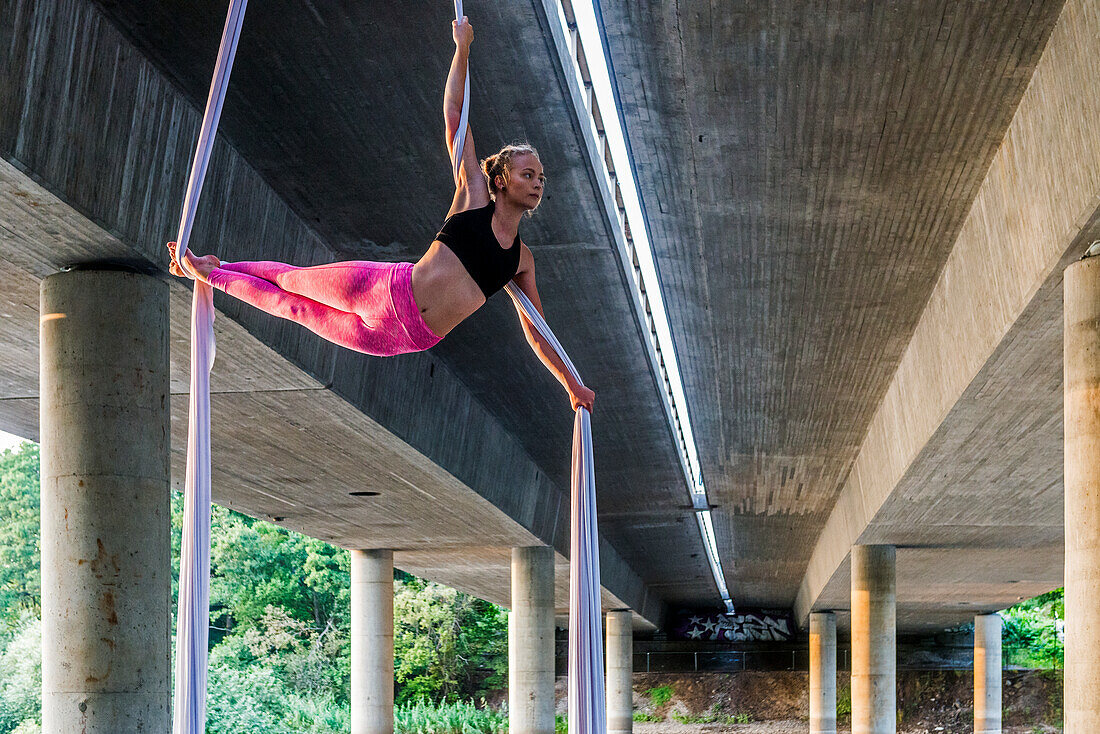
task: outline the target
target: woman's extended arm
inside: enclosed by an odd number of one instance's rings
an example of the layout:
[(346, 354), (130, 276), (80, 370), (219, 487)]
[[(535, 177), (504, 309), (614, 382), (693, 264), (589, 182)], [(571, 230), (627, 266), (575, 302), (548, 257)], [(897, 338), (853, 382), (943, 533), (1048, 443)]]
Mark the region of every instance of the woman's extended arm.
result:
[[(573, 409), (583, 406), (592, 411), (595, 395), (593, 391), (576, 381), (552, 345), (547, 342), (517, 306), (520, 316), (520, 320), (528, 342), (534, 352), (548, 369), (568, 391)], [(521, 243), (521, 250), (519, 270), (513, 280), (529, 299), (542, 316), (543, 312), (535, 281), (533, 256), (529, 249)]]
[[(455, 50), (445, 88), (443, 110), (445, 125), (447, 150), (452, 161), (454, 153), (454, 138), (460, 123), (469, 57), (469, 49), (473, 39), (473, 32), (467, 18), (463, 17), (462, 21), (452, 21)], [(467, 126), (462, 152), (462, 163), (455, 181), (456, 189), (449, 215), (456, 212), (488, 205), (489, 197), (486, 180), (478, 162), (470, 126)]]

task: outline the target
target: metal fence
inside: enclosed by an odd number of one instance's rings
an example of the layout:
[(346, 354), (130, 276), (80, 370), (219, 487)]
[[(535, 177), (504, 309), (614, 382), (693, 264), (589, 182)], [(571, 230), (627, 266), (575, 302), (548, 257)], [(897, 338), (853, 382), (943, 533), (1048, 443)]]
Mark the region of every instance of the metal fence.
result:
[[(634, 673), (688, 672), (733, 672), (749, 670), (768, 671), (807, 670), (809, 663), (808, 650), (791, 649), (787, 650), (736, 651), (718, 652), (697, 651), (677, 652), (649, 652), (635, 653), (633, 659)], [(838, 651), (838, 665), (847, 670), (848, 650)]]

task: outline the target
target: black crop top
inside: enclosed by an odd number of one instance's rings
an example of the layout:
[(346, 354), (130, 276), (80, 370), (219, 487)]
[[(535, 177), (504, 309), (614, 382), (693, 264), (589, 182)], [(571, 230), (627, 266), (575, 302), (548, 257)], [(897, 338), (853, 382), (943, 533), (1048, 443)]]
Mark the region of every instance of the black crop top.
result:
[(495, 203), (490, 202), (487, 206), (456, 213), (446, 219), (435, 239), (446, 245), (459, 259), (469, 274), (482, 291), (487, 299), (506, 285), (518, 271), (521, 247), (518, 235), (508, 250), (501, 247), (492, 228), (492, 218)]

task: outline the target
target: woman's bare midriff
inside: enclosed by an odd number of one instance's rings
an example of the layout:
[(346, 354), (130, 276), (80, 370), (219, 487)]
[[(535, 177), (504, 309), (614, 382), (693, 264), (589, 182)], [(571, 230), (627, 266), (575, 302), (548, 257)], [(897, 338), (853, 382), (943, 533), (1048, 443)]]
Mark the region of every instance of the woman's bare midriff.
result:
[(442, 337), (481, 307), (486, 301), (484, 294), (456, 256), (447, 246), (437, 240), (413, 267), (411, 285), (415, 301), (427, 326), (438, 336)]

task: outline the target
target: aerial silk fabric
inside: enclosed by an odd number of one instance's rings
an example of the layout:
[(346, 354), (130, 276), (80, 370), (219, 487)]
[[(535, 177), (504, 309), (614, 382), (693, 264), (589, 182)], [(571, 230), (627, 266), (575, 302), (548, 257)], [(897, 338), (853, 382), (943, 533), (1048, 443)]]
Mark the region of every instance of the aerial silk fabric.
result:
[[(192, 311), (191, 374), (185, 501), (178, 599), (173, 734), (202, 734), (205, 729), (209, 603), (209, 558), (211, 485), (209, 376), (215, 354), (212, 287), (196, 279)], [(568, 677), (569, 730), (575, 734), (604, 734), (606, 730), (600, 579), (590, 412), (581, 406), (575, 413), (571, 481), (570, 618)], [(231, 0), (186, 194), (177, 239), (177, 261), (181, 263), (187, 247), (220, 116), (248, 0)], [(577, 370), (537, 309), (513, 282), (505, 286), (516, 307), (555, 350), (578, 384), (581, 380)], [(460, 169), (468, 120), (470, 83), (467, 72), (460, 122), (452, 145), (455, 179)], [(462, 0), (455, 0), (456, 19), (463, 17)]]
[[(606, 734), (606, 718), (599, 555), (591, 425), (591, 417), (587, 409), (579, 407), (575, 414), (572, 454), (569, 627), (568, 656), (568, 729), (573, 734)], [(516, 308), (554, 349), (577, 382), (583, 384), (575, 367), (541, 315), (524, 293), (512, 282), (505, 287)], [(466, 138), (470, 93), (469, 70), (467, 70), (460, 121), (452, 145), (454, 175), (457, 183), (462, 160), (463, 145)], [(463, 17), (462, 0), (454, 0), (456, 20)]]
[[(205, 731), (209, 614), (211, 472), (210, 411), (209, 378), (215, 355), (212, 288), (197, 279), (194, 284), (191, 325), (192, 329), (189, 420), (185, 483), (185, 497), (178, 595), (173, 734), (201, 734)], [(186, 251), (222, 108), (244, 16), (247, 0), (231, 0), (186, 193), (177, 240), (177, 262), (181, 261)]]
[[(606, 707), (604, 675), (600, 575), (591, 418), (587, 408), (579, 407), (575, 414), (572, 453), (569, 626), (568, 649), (568, 729), (573, 734), (604, 734), (606, 730)], [(554, 349), (579, 383), (579, 374), (545, 321), (524, 293), (513, 282), (504, 287), (517, 307)]]

